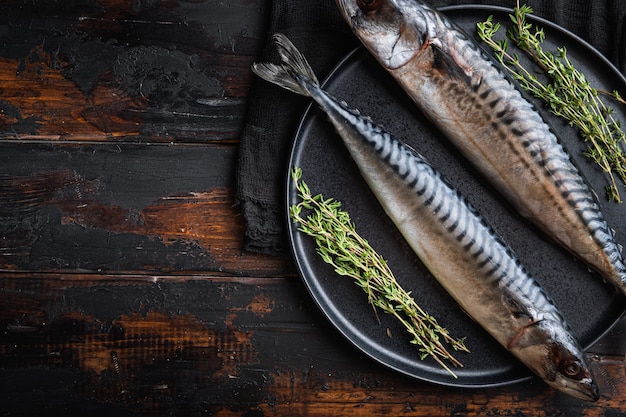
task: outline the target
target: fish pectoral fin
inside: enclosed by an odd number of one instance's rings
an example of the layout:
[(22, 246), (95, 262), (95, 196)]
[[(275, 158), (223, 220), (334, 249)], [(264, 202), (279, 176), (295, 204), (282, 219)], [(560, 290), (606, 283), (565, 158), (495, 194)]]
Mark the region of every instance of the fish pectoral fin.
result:
[(514, 349), (519, 350), (523, 349), (526, 347), (537, 345), (544, 343), (547, 337), (542, 332), (538, 332), (532, 331), (538, 323), (542, 322), (542, 319), (536, 320), (533, 319), (519, 329), (519, 330), (508, 343), (506, 347), (510, 350)]
[(441, 74), (453, 79), (455, 79), (467, 84), (468, 86), (472, 86), (472, 78), (467, 73), (463, 67), (459, 65), (452, 55), (442, 50), (441, 47), (434, 43), (430, 43), (430, 47), (432, 51), (433, 61), (433, 67), (437, 69)]

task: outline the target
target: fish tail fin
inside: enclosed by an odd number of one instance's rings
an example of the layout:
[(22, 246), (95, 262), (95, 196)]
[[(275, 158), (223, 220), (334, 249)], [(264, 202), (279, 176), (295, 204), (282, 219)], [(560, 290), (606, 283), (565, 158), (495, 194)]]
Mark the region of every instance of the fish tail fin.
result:
[(285, 89), (304, 96), (311, 96), (311, 87), (319, 87), (319, 82), (308, 62), (302, 54), (284, 34), (277, 33), (272, 36), (283, 64), (263, 63), (254, 63), (252, 66), (252, 71), (260, 77)]

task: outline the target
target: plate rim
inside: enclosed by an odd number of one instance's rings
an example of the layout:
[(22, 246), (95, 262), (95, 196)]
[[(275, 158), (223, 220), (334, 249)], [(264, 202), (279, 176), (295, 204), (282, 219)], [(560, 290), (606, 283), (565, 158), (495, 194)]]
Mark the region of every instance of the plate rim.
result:
[[(289, 213), (291, 204), (290, 197), (295, 192), (291, 172), (298, 155), (298, 143), (297, 138), (305, 127), (310, 112), (314, 110), (315, 104), (311, 99), (303, 111), (296, 128), (290, 145), (286, 179), (284, 184), (288, 246), (299, 276), (316, 306), (334, 330), (369, 359), (388, 369), (418, 380), (447, 387), (476, 389), (508, 386), (539, 378), (520, 363), (514, 364), (512, 373), (517, 368), (521, 369), (519, 375), (502, 381), (486, 382), (477, 382), (465, 381), (460, 378), (452, 380), (436, 378), (437, 374), (448, 373), (442, 368), (443, 372), (436, 372), (429, 367), (428, 376), (408, 371), (385, 360), (375, 355), (363, 346), (343, 327), (337, 325), (327, 308), (329, 303), (323, 305), (322, 295), (314, 289), (313, 284), (305, 276), (304, 270), (311, 270), (303, 264), (309, 262), (298, 257), (296, 241), (303, 238), (302, 234), (291, 220)], [(584, 39), (565, 28), (551, 21), (531, 13), (528, 18), (531, 23), (549, 27), (574, 41), (601, 61), (600, 66), (604, 65), (603, 70), (611, 70), (626, 87), (626, 76), (620, 72), (610, 60)], [(477, 4), (468, 4), (464, 5), (450, 5), (436, 8), (444, 14), (462, 11), (504, 13), (508, 14), (513, 12), (512, 8), (501, 6)], [(342, 69), (345, 64), (355, 58), (359, 53), (368, 53), (363, 45), (359, 44), (338, 61), (321, 82), (322, 88), (332, 81)], [(626, 304), (622, 311), (606, 329), (582, 347), (585, 352), (601, 339), (614, 328), (626, 312)], [(490, 53), (483, 44), (478, 44), (482, 49)]]

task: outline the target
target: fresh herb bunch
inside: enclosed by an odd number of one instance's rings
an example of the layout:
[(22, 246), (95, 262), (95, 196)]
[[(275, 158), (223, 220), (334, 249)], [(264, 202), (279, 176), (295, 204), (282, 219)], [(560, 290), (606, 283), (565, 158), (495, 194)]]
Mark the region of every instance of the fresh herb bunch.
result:
[[(290, 216), (293, 222), (300, 224), (298, 230), (314, 238), (317, 252), (325, 262), (333, 266), (337, 274), (352, 278), (365, 292), (371, 305), (379, 308), (384, 312), (392, 315), (401, 322), (412, 337), (411, 343), (418, 345), (421, 358), (431, 357), (456, 378), (455, 374), (444, 361), (447, 361), (456, 367), (463, 365), (450, 354), (443, 344), (442, 340), (450, 345), (455, 350), (469, 352), (464, 343), (464, 339), (453, 339), (446, 329), (440, 326), (434, 318), (422, 310), (408, 292), (403, 289), (396, 280), (386, 261), (370, 245), (367, 241), (357, 233), (348, 213), (340, 209), (341, 203), (333, 199), (324, 199), (321, 194), (313, 196), (307, 184), (301, 180), (303, 170), (294, 166), (291, 175), (302, 202), (290, 206)], [(311, 212), (305, 218), (302, 214), (303, 210)]]
[[(600, 99), (600, 93), (611, 96), (620, 103), (625, 103), (618, 92), (608, 93), (596, 90), (582, 73), (576, 69), (568, 58), (566, 48), (557, 48), (557, 55), (545, 51), (542, 46), (545, 36), (543, 29), (536, 27), (526, 21), (526, 16), (533, 13), (533, 9), (526, 5), (520, 6), (519, 1), (510, 17), (513, 24), (507, 31), (507, 38), (498, 41), (494, 39), (501, 25), (493, 22), (493, 16), (489, 16), (486, 21), (477, 24), (478, 35), (494, 52), (496, 57), (525, 90), (547, 103), (553, 113), (568, 120), (569, 124), (578, 128), (583, 139), (590, 143), (585, 154), (598, 164), (609, 177), (609, 184), (606, 188), (608, 199), (621, 202), (617, 176), (624, 184), (626, 181), (626, 158), (622, 146), (626, 142), (626, 138), (618, 120), (614, 118), (612, 109)], [(521, 64), (518, 55), (508, 53), (508, 43), (509, 39), (532, 58), (552, 82), (543, 83), (530, 71)]]

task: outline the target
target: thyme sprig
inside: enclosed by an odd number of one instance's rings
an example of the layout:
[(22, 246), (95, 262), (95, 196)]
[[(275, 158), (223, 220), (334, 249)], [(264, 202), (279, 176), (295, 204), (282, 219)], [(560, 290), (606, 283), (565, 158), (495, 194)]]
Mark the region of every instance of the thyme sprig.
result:
[[(614, 116), (614, 111), (600, 99), (600, 95), (609, 95), (621, 103), (625, 103), (618, 92), (607, 93), (594, 88), (583, 73), (576, 69), (567, 56), (566, 47), (558, 47), (556, 55), (543, 49), (542, 44), (546, 38), (543, 29), (527, 22), (526, 16), (533, 13), (533, 9), (526, 5), (520, 6), (519, 0), (510, 18), (513, 24), (507, 30), (507, 38), (498, 41), (494, 38), (502, 25), (493, 21), (493, 16), (489, 16), (486, 21), (477, 23), (478, 36), (494, 51), (496, 57), (505, 68), (519, 83), (521, 87), (546, 103), (555, 115), (565, 118), (570, 125), (578, 128), (582, 137), (589, 145), (584, 154), (595, 162), (609, 176), (609, 183), (606, 187), (607, 197), (617, 202), (621, 202), (617, 178), (626, 184), (626, 156), (622, 147), (626, 140), (619, 121)], [(509, 54), (508, 40), (512, 41), (533, 60), (551, 81), (547, 83), (542, 83), (533, 72), (523, 66), (517, 54)]]
[[(456, 367), (463, 365), (451, 355), (442, 342), (448, 343), (454, 350), (469, 352), (463, 339), (455, 339), (449, 335), (448, 331), (437, 323), (436, 319), (428, 314), (419, 307), (412, 296), (400, 286), (384, 258), (376, 252), (364, 238), (357, 233), (348, 213), (342, 210), (340, 201), (325, 198), (320, 194), (314, 196), (305, 182), (301, 180), (302, 170), (295, 166), (290, 173), (302, 201), (289, 207), (292, 221), (299, 224), (298, 230), (314, 238), (317, 252), (325, 262), (333, 266), (337, 274), (352, 278), (356, 284), (364, 290), (371, 305), (395, 317), (406, 329), (412, 338), (411, 343), (419, 346), (420, 358), (432, 357), (435, 361), (456, 378), (455, 374), (445, 361)], [(304, 210), (311, 213), (303, 217)]]

